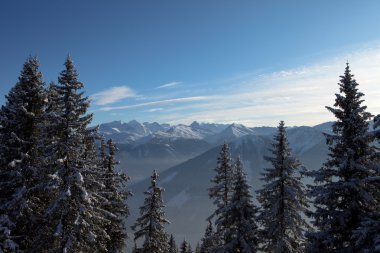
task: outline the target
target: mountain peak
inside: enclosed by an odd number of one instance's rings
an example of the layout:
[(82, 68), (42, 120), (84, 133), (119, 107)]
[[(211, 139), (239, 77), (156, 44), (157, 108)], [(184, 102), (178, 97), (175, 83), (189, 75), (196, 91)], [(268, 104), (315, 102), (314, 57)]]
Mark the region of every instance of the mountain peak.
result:
[(141, 125), (141, 123), (136, 120), (132, 120), (128, 122), (128, 124), (133, 125), (137, 124)]
[(250, 129), (241, 124), (234, 123), (230, 125), (221, 133), (226, 137), (239, 137), (250, 134), (253, 134), (253, 130)]
[(195, 128), (199, 128), (200, 126), (200, 125), (197, 121), (193, 121), (190, 125), (190, 127)]

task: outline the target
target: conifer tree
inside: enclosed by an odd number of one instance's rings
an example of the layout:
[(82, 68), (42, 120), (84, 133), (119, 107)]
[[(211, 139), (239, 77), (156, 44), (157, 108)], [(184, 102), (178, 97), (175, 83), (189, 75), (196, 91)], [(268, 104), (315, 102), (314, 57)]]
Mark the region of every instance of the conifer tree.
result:
[(340, 93), (336, 95), (334, 107), (325, 107), (335, 115), (336, 119), (333, 125), (333, 135), (327, 135), (329, 147), (329, 156), (323, 167), (313, 173), (315, 185), (311, 187), (311, 195), (314, 199), (314, 203), (316, 210), (312, 213), (313, 225), (319, 229), (314, 233), (310, 233), (310, 251), (327, 252), (361, 252), (362, 248), (358, 247), (353, 239), (354, 234), (360, 226), (361, 222), (368, 218), (374, 206), (378, 205), (373, 194), (374, 184), (367, 180), (376, 175), (372, 159), (375, 150), (371, 145), (368, 136), (368, 121), (372, 116), (362, 104), (364, 94), (358, 91), (358, 84), (354, 78), (347, 63), (346, 69), (340, 80)]
[[(355, 241), (356, 247), (360, 249), (364, 252), (380, 252), (380, 168), (379, 164), (380, 158), (380, 153), (378, 150), (372, 159), (374, 163), (375, 168), (374, 169), (377, 175), (367, 178), (367, 184), (371, 185), (370, 189), (374, 199), (375, 205), (371, 207), (366, 217), (362, 217), (359, 227), (354, 231), (353, 238)], [(380, 124), (380, 115), (377, 115), (374, 119), (374, 123), (373, 128), (375, 129), (374, 134), (370, 133), (371, 138), (375, 137), (379, 143), (380, 139), (380, 130), (375, 128), (378, 128)]]
[[(78, 74), (69, 56), (65, 63), (65, 68), (60, 74), (57, 84), (52, 84), (48, 90), (54, 95), (49, 98), (46, 121), (46, 135), (51, 138), (45, 149), (47, 159), (46, 163), (47, 169), (50, 175), (45, 183), (46, 187), (51, 190), (49, 206), (45, 214), (46, 222), (43, 229), (39, 231), (39, 240), (35, 252), (93, 252), (95, 243), (98, 239), (108, 236), (102, 228), (107, 220), (104, 219), (104, 210), (100, 209), (101, 199), (97, 191), (97, 186), (101, 185), (98, 164), (90, 155), (94, 153), (91, 147), (92, 137), (87, 129), (92, 119), (92, 114), (87, 114), (87, 110), (90, 104), (88, 98), (84, 96), (82, 91), (83, 85), (78, 79)], [(104, 244), (102, 249), (98, 244), (100, 253), (106, 249)]]
[(45, 99), (45, 92), (38, 60), (33, 57), (29, 57), (26, 61), (16, 84), (10, 91), (6, 98), (6, 104), (0, 109), (0, 251), (10, 252), (29, 251), (35, 236), (35, 226), (38, 222), (40, 198), (38, 185), (38, 180), (42, 175), (40, 168), (40, 162), (38, 158), (40, 153), (39, 138), (41, 134), (41, 130), (38, 124), (44, 111)]
[(178, 253), (178, 249), (176, 243), (174, 239), (174, 236), (171, 234), (169, 241), (169, 249), (168, 253)]
[(156, 171), (154, 171), (151, 177), (151, 185), (148, 190), (143, 193), (147, 196), (144, 201), (144, 205), (140, 207), (140, 217), (136, 221), (136, 223), (131, 227), (135, 231), (134, 236), (135, 241), (140, 238), (144, 238), (144, 241), (140, 252), (145, 253), (165, 253), (169, 250), (168, 240), (168, 236), (165, 230), (165, 225), (170, 222), (165, 218), (165, 214), (163, 210), (164, 207), (162, 197), (163, 188), (157, 186), (158, 175)]
[(218, 157), (217, 162), (217, 167), (215, 168), (216, 176), (210, 181), (214, 184), (209, 190), (209, 195), (216, 207), (214, 212), (208, 219), (216, 218), (216, 230), (214, 236), (214, 241), (219, 243), (220, 248), (225, 243), (226, 237), (225, 239), (226, 234), (228, 218), (226, 215), (225, 210), (226, 206), (230, 203), (231, 199), (234, 176), (233, 168), (228, 144), (224, 143)]
[(252, 196), (250, 192), (250, 187), (247, 182), (246, 175), (243, 170), (243, 166), (239, 157), (238, 156), (235, 166), (235, 172), (236, 174), (233, 186), (233, 194), (230, 202), (226, 208), (226, 216), (229, 217), (227, 222), (226, 241), (223, 247), (223, 252), (237, 253), (241, 252), (250, 253), (256, 252), (258, 247), (258, 228), (256, 220), (257, 218), (258, 208), (253, 203)]
[[(116, 147), (111, 139), (107, 141), (108, 147), (108, 156), (105, 157), (105, 162), (104, 183), (105, 187), (101, 194), (105, 196), (105, 202), (103, 207), (106, 212), (106, 217), (109, 221), (105, 228), (105, 230), (108, 236), (106, 242), (106, 246), (107, 252), (115, 253), (123, 251), (127, 237), (124, 221), (129, 214), (128, 208), (126, 204), (127, 198), (132, 194), (127, 190), (126, 186), (129, 179), (124, 173), (115, 172), (115, 165), (119, 162), (115, 161)], [(103, 146), (102, 151), (103, 153)]]
[(195, 253), (201, 253), (201, 247), (199, 243), (200, 242), (198, 242), (195, 249)]
[(218, 244), (215, 240), (216, 239), (215, 236), (213, 226), (211, 221), (209, 220), (206, 228), (205, 233), (202, 239), (200, 240), (202, 241), (201, 246), (201, 253), (208, 253), (212, 251)]
[(181, 245), (180, 249), (180, 253), (192, 253), (192, 251), (189, 243), (185, 240), (184, 240)]
[(266, 183), (261, 190), (257, 191), (258, 195), (258, 200), (261, 205), (261, 210), (258, 218), (263, 228), (262, 235), (262, 250), (265, 252), (287, 253), (285, 252), (304, 252), (304, 233), (308, 225), (301, 215), (306, 212), (308, 207), (305, 189), (301, 181), (300, 173), (301, 165), (291, 154), (286, 134), (286, 128), (282, 120), (278, 127), (278, 131), (274, 138), (275, 142), (271, 151), (273, 156), (265, 158), (272, 164), (273, 168), (266, 168), (262, 179)]

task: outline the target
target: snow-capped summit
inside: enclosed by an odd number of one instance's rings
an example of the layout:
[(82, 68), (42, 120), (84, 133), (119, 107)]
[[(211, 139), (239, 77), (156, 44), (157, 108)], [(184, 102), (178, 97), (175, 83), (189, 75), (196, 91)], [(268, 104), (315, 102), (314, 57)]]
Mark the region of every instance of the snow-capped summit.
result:
[(143, 124), (146, 129), (149, 130), (150, 133), (155, 133), (161, 131), (165, 131), (169, 129), (170, 127), (170, 125), (168, 124), (162, 124), (162, 125), (156, 122), (151, 123), (147, 122), (144, 122)]
[(167, 124), (161, 125), (156, 122), (152, 123), (148, 123), (146, 122), (142, 124), (136, 120), (132, 120), (127, 123), (120, 121), (115, 121), (107, 123), (104, 123), (99, 126), (99, 130), (106, 138), (110, 138), (119, 143), (132, 143), (146, 137), (159, 131), (165, 131), (169, 128)]
[(174, 139), (178, 138), (189, 139), (203, 139), (204, 137), (199, 131), (195, 131), (192, 127), (180, 124), (170, 127), (167, 131), (163, 132), (157, 132), (155, 136), (157, 137), (160, 136), (166, 138), (170, 138)]
[(219, 133), (225, 129), (228, 125), (224, 124), (208, 123), (200, 123), (196, 121), (194, 121), (191, 125), (190, 123), (190, 127), (194, 129), (200, 129), (209, 131), (216, 134), (217, 133)]
[(150, 134), (149, 130), (146, 129), (144, 125), (139, 122), (135, 120), (132, 120), (128, 122), (128, 126), (132, 128), (134, 132), (142, 136), (146, 136), (146, 135)]
[(248, 128), (241, 124), (239, 124), (233, 123), (222, 132), (225, 133), (230, 134), (236, 137), (240, 137), (246, 135), (255, 133), (254, 132), (254, 131)]
[(123, 129), (125, 123), (121, 121), (111, 121), (113, 122), (105, 123), (101, 124), (99, 127), (99, 131), (105, 134), (109, 134), (121, 132), (125, 129)]
[(248, 128), (241, 124), (239, 124), (233, 123), (223, 130), (223, 131), (209, 139), (213, 142), (215, 143), (219, 143), (225, 141), (229, 142), (234, 140), (245, 135), (255, 134), (253, 130)]
[(199, 122), (195, 121), (193, 121), (190, 125), (190, 127), (195, 128), (200, 128), (201, 126)]

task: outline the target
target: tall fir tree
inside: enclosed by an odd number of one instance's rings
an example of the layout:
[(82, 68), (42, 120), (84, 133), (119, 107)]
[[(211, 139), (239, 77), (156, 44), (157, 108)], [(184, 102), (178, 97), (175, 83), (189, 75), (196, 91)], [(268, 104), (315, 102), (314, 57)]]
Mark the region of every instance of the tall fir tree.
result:
[(253, 198), (250, 192), (250, 187), (247, 182), (246, 175), (243, 170), (243, 166), (239, 157), (238, 156), (235, 166), (235, 174), (236, 174), (233, 186), (233, 194), (230, 202), (226, 207), (225, 213), (228, 218), (227, 224), (226, 239), (225, 245), (223, 247), (223, 252), (236, 253), (244, 252), (247, 253), (252, 253), (258, 251), (258, 228), (257, 221), (258, 208), (253, 203)]
[(200, 240), (202, 241), (201, 246), (201, 253), (208, 253), (212, 251), (218, 244), (216, 240), (215, 242), (215, 236), (213, 226), (211, 221), (208, 221), (208, 224), (206, 228), (205, 233), (202, 239)]
[[(354, 231), (353, 238), (356, 244), (356, 247), (367, 253), (374, 252), (380, 252), (380, 153), (378, 150), (372, 159), (375, 161), (374, 166), (375, 166), (374, 170), (377, 172), (375, 176), (371, 176), (366, 180), (368, 184), (372, 186), (371, 189), (372, 195), (375, 201), (375, 205), (371, 209), (366, 217), (362, 217), (359, 227)], [(374, 123), (373, 127), (375, 131), (369, 134), (371, 138), (376, 138), (378, 143), (380, 140), (380, 129), (376, 129), (380, 126), (380, 115), (377, 115), (374, 119)]]
[(164, 207), (162, 196), (163, 188), (157, 186), (158, 175), (156, 171), (154, 171), (151, 177), (151, 185), (148, 190), (143, 193), (147, 196), (144, 201), (144, 205), (140, 207), (140, 217), (136, 221), (136, 222), (131, 228), (135, 231), (134, 236), (135, 241), (140, 238), (144, 239), (141, 250), (140, 248), (138, 252), (147, 253), (165, 253), (169, 250), (168, 240), (168, 236), (165, 230), (165, 225), (170, 222), (165, 218)]
[(171, 234), (169, 241), (169, 248), (168, 253), (178, 253), (178, 249), (173, 235)]
[[(46, 156), (45, 165), (50, 175), (45, 182), (46, 188), (50, 190), (50, 197), (49, 206), (45, 214), (46, 221), (43, 228), (39, 232), (39, 240), (35, 252), (94, 252), (94, 246), (97, 240), (107, 235), (103, 229), (104, 225), (103, 210), (99, 208), (101, 201), (96, 189), (101, 183), (96, 181), (100, 178), (97, 160), (92, 158), (90, 154), (95, 154), (91, 148), (93, 140), (87, 128), (92, 119), (92, 114), (86, 114), (91, 101), (82, 93), (83, 85), (78, 79), (78, 75), (72, 60), (69, 56), (65, 63), (65, 68), (60, 74), (57, 84), (52, 84), (49, 89), (50, 96), (47, 108), (47, 115), (45, 124), (46, 142), (45, 152)], [(102, 248), (96, 249), (100, 252), (105, 250), (104, 244)]]
[(226, 235), (228, 219), (225, 210), (227, 206), (231, 200), (233, 183), (234, 177), (234, 173), (228, 144), (224, 143), (217, 159), (217, 165), (215, 169), (216, 174), (211, 181), (214, 185), (209, 189), (209, 196), (213, 201), (216, 208), (214, 212), (208, 219), (215, 218), (216, 230), (214, 235), (215, 239), (214, 240), (219, 243), (219, 247), (223, 246), (226, 240)]
[(201, 247), (199, 243), (200, 242), (198, 242), (195, 249), (195, 253), (201, 253)]
[(40, 168), (40, 160), (38, 159), (40, 152), (39, 138), (41, 134), (39, 123), (44, 112), (45, 98), (44, 84), (42, 80), (42, 75), (39, 69), (39, 61), (34, 57), (29, 57), (26, 61), (16, 84), (10, 91), (6, 98), (6, 104), (0, 109), (0, 251), (9, 252), (18, 252), (18, 250), (29, 252), (35, 236), (35, 227), (38, 223), (40, 210), (40, 189), (38, 185), (38, 180), (42, 175)]
[(340, 93), (336, 95), (334, 107), (325, 107), (335, 115), (336, 119), (333, 125), (333, 135), (327, 135), (329, 147), (329, 156), (323, 167), (313, 173), (315, 185), (311, 187), (311, 195), (314, 199), (315, 211), (310, 215), (313, 219), (313, 224), (319, 230), (309, 234), (310, 252), (363, 252), (361, 246), (353, 239), (356, 232), (369, 216), (374, 207), (379, 205), (373, 193), (374, 183), (367, 180), (376, 176), (373, 157), (375, 151), (371, 144), (368, 135), (368, 121), (372, 116), (362, 104), (364, 94), (358, 91), (358, 84), (352, 76), (348, 62), (344, 73), (339, 82)]
[(191, 247), (189, 243), (185, 240), (181, 243), (180, 249), (180, 253), (192, 253)]
[(106, 226), (106, 232), (109, 238), (106, 241), (106, 246), (107, 252), (114, 253), (122, 252), (127, 238), (124, 221), (129, 214), (128, 208), (126, 204), (127, 199), (131, 194), (127, 189), (127, 183), (129, 179), (124, 173), (116, 172), (114, 167), (118, 163), (115, 158), (117, 148), (111, 139), (107, 141), (108, 149), (108, 157), (106, 155), (104, 179), (104, 189), (102, 193), (105, 197), (104, 210), (106, 210), (107, 218), (110, 222)]
[(292, 156), (286, 133), (286, 128), (282, 120), (278, 127), (278, 131), (274, 138), (275, 142), (271, 151), (273, 156), (265, 158), (272, 164), (273, 168), (266, 168), (262, 179), (265, 183), (262, 189), (257, 191), (258, 195), (257, 198), (261, 205), (261, 210), (258, 219), (262, 226), (262, 249), (264, 252), (285, 253), (289, 252), (293, 253), (304, 252), (304, 243), (305, 241), (304, 234), (308, 227), (308, 225), (302, 215), (306, 213), (308, 205), (306, 197), (306, 191), (300, 177), (301, 167), (300, 162)]

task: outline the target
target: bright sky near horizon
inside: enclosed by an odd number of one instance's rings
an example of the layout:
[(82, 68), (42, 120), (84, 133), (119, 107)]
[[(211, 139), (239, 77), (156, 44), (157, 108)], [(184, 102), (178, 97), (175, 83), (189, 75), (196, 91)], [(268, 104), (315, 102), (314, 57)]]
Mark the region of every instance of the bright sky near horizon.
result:
[(334, 93), (339, 91), (337, 84), (348, 60), (365, 98), (365, 104), (373, 115), (380, 112), (380, 1), (328, 0), (317, 1), (273, 0), (264, 1), (252, 0), (240, 0), (148, 1), (46, 0), (31, 1), (25, 0), (5, 0), (0, 2), (0, 105), (5, 103), (5, 96), (16, 82), (22, 66), (29, 54), (38, 56), (46, 84), (56, 80), (67, 54), (71, 55), (78, 70), (80, 79), (85, 85), (85, 92), (92, 100), (91, 112), (95, 113), (94, 124), (116, 120), (156, 121), (162, 123), (190, 123), (195, 120), (203, 122), (242, 123), (251, 126), (269, 125), (274, 127), (282, 119), (289, 125), (312, 125), (334, 119), (324, 106), (334, 104)]

